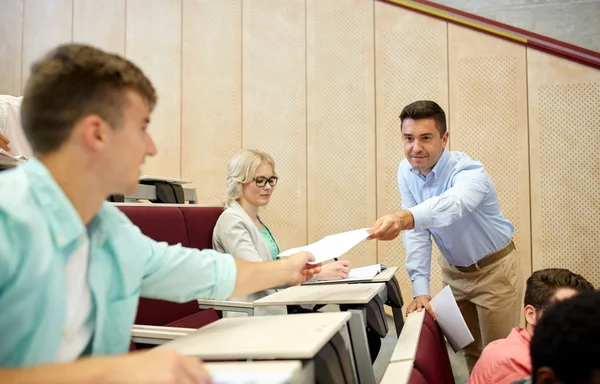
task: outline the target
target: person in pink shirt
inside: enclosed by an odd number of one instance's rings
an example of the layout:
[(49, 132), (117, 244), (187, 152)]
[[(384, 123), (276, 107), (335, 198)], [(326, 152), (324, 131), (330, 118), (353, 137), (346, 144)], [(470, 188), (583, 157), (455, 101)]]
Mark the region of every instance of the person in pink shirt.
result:
[(471, 374), (467, 384), (506, 384), (531, 375), (530, 341), (534, 333), (535, 327), (546, 308), (555, 302), (569, 298), (582, 292), (593, 292), (594, 288), (592, 284), (581, 276), (565, 269), (553, 268), (535, 271), (527, 280), (524, 304), (526, 328), (513, 328), (508, 337), (490, 343), (483, 351)]

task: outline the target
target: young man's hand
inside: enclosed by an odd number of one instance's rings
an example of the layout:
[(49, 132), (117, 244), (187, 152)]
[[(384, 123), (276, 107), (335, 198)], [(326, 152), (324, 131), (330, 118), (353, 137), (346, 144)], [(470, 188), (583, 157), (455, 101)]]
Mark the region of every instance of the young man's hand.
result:
[(289, 273), (289, 279), (288, 284), (292, 285), (296, 285), (311, 279), (313, 275), (320, 273), (322, 269), (321, 263), (315, 264), (308, 264), (316, 259), (314, 257), (311, 253), (302, 251), (288, 257), (284, 259), (288, 263)]

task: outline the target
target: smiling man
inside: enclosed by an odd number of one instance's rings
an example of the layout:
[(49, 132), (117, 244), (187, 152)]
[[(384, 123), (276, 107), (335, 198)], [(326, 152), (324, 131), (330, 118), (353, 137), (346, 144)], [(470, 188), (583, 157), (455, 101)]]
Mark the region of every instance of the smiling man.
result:
[(414, 300), (407, 308), (408, 313), (425, 308), (435, 319), (430, 303), (430, 269), (433, 238), (442, 255), (440, 261), (443, 283), (450, 286), (475, 341), (464, 350), (470, 372), (484, 348), (489, 342), (506, 337), (519, 322), (520, 309), (519, 302), (524, 284), (518, 254), (512, 241), (514, 227), (502, 214), (493, 182), (481, 163), (472, 159), (464, 153), (447, 150), (448, 136), (445, 113), (439, 105), (432, 101), (423, 100), (412, 103), (403, 109), (400, 116), (402, 134), (406, 159), (399, 165), (398, 180), (403, 209), (378, 219), (371, 229), (370, 239), (393, 240), (404, 229), (403, 240), (407, 254), (406, 267), (412, 282)]

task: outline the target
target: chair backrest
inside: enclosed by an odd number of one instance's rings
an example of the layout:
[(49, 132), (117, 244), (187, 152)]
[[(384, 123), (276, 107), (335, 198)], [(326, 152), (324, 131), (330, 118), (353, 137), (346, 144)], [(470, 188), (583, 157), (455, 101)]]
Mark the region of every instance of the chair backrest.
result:
[(426, 311), (411, 313), (407, 318), (396, 345), (389, 364), (379, 384), (454, 384), (453, 374), (444, 337), (437, 324)]
[(454, 379), (445, 340), (437, 324), (429, 314), (425, 313), (417, 350), (413, 365), (413, 370), (409, 383), (414, 384), (422, 383), (424, 378), (426, 383), (435, 384), (447, 384), (454, 383)]
[[(119, 209), (147, 236), (157, 241), (164, 241), (171, 245), (175, 244), (202, 249), (212, 247), (212, 232), (218, 218), (223, 210), (219, 207), (184, 206), (153, 204), (133, 204), (129, 205), (118, 205)], [(165, 326), (183, 326), (174, 324), (180, 322), (197, 325), (189, 328), (198, 328), (213, 321), (205, 322), (213, 318), (210, 311), (200, 316), (196, 316), (200, 311), (196, 300), (184, 303), (177, 303), (160, 300), (141, 298), (139, 304), (135, 324)], [(213, 310), (214, 315), (218, 317), (217, 312)]]
[(190, 247), (200, 249), (212, 249), (212, 239), (214, 228), (218, 219), (223, 212), (223, 207), (204, 207), (182, 206), (180, 208), (183, 215)]
[(139, 205), (129, 205), (117, 206), (121, 211), (126, 214), (133, 223), (140, 228), (141, 232), (147, 236), (157, 241), (164, 241), (171, 245), (179, 243), (184, 246), (189, 246), (188, 234), (182, 211), (177, 207), (169, 206), (138, 204)]

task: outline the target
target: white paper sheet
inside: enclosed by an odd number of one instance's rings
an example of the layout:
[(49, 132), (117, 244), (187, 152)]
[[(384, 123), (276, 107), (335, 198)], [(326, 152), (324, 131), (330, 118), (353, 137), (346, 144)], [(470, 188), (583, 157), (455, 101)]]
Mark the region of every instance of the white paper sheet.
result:
[(4, 165), (11, 166), (20, 164), (25, 162), (26, 158), (22, 156), (15, 156), (11, 154), (3, 149), (0, 148), (0, 165)]
[(352, 268), (349, 273), (347, 279), (343, 280), (369, 280), (374, 278), (381, 270), (381, 264), (373, 264), (375, 265), (363, 266), (365, 267)]
[(437, 323), (451, 346), (456, 353), (473, 342), (474, 338), (470, 332), (459, 309), (455, 299), (449, 286), (446, 286), (429, 302), (437, 318)]
[(335, 258), (339, 257), (367, 238), (371, 234), (367, 233), (367, 228), (360, 229), (327, 236), (316, 242), (308, 245), (287, 250), (279, 254), (278, 256), (283, 257), (288, 256), (301, 251), (306, 251), (312, 253), (315, 258), (314, 263), (320, 263)]
[(290, 373), (286, 372), (216, 372), (211, 374), (214, 384), (283, 384), (287, 383), (291, 380), (292, 376)]

